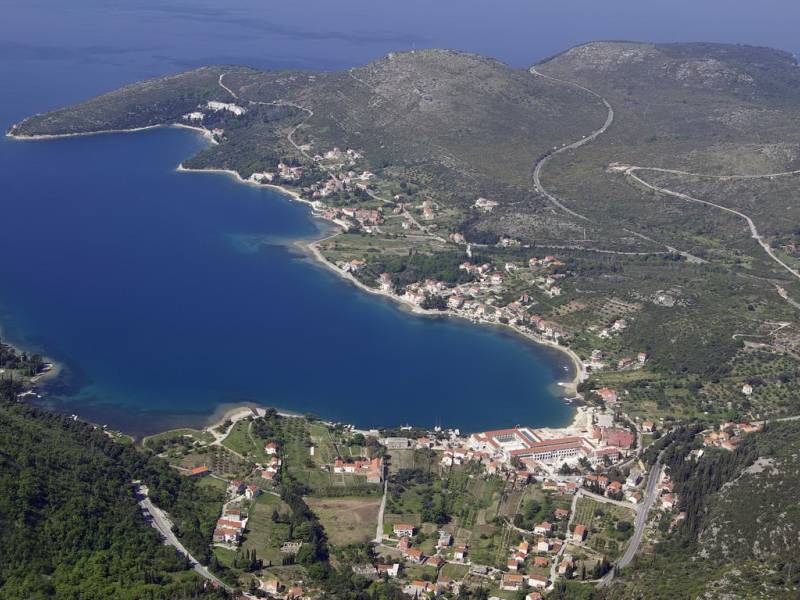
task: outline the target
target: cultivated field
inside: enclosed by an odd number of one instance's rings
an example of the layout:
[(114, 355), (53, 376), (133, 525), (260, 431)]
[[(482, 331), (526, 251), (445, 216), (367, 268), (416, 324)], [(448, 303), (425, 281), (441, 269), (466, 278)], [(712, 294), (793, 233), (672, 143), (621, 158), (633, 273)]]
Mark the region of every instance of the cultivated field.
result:
[(324, 527), (330, 541), (333, 545), (345, 545), (366, 542), (374, 538), (376, 529), (381, 497), (321, 498), (307, 497), (306, 501), (309, 506), (316, 514)]

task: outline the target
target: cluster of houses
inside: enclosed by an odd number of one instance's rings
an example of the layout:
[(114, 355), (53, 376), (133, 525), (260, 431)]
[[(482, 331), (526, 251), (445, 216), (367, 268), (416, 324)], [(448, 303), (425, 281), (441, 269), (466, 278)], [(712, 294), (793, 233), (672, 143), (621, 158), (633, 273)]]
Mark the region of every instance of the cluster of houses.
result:
[(421, 218), (426, 221), (430, 221), (434, 220), (436, 215), (435, 211), (436, 207), (435, 203), (429, 199), (425, 199), (419, 208), (421, 214)]
[(619, 401), (619, 397), (617, 392), (615, 389), (607, 387), (603, 387), (601, 388), (595, 391), (595, 392), (605, 404), (607, 406), (613, 406), (617, 405)]
[[(636, 356), (623, 356), (616, 359), (616, 363), (607, 360), (601, 349), (594, 349), (591, 353), (589, 360), (584, 362), (584, 365), (588, 370), (599, 371), (615, 364), (617, 370), (629, 370), (642, 368), (647, 362), (649, 358), (647, 352), (642, 351), (637, 353)], [(617, 319), (608, 326), (601, 329), (596, 335), (601, 339), (610, 339), (623, 331), (629, 326), (625, 319)], [(597, 326), (588, 328), (593, 331), (597, 331)]]
[(329, 169), (340, 167), (351, 166), (355, 165), (357, 161), (363, 157), (361, 153), (355, 149), (349, 148), (343, 150), (337, 147), (331, 149), (326, 151), (321, 154), (317, 154), (313, 157), (315, 162), (320, 163), (329, 163), (325, 166)]
[(634, 441), (633, 433), (610, 426), (593, 426), (589, 435), (573, 435), (546, 437), (543, 431), (522, 427), (471, 434), (467, 442), (472, 450), (488, 453), (494, 461), (505, 463), (520, 463), (534, 473), (540, 466), (575, 462), (584, 457), (592, 464), (605, 457), (616, 459), (629, 453)]
[(369, 232), (373, 231), (373, 228), (384, 223), (383, 211), (381, 207), (374, 208), (336, 207), (325, 206), (322, 202), (314, 201), (312, 204), (316, 215), (336, 223), (346, 230), (348, 230), (357, 225)]
[(627, 321), (624, 319), (617, 319), (608, 327), (604, 328), (598, 333), (598, 337), (602, 339), (609, 339), (615, 335), (620, 333), (627, 328)]
[(590, 490), (615, 500), (625, 500), (633, 504), (637, 504), (642, 501), (643, 495), (638, 487), (642, 479), (642, 475), (640, 471), (633, 469), (630, 476), (624, 480), (620, 480), (612, 479), (605, 475), (601, 474), (589, 474), (584, 479), (582, 484)]
[[(615, 365), (618, 370), (634, 369), (643, 367), (647, 362), (649, 358), (647, 352), (639, 352), (635, 358), (631, 357), (620, 357)], [(608, 365), (601, 349), (595, 349), (592, 352), (589, 360), (584, 362), (585, 367), (590, 370), (597, 371), (605, 369)]]
[[(547, 521), (543, 521), (535, 526), (533, 531), (535, 536), (532, 543), (524, 538), (517, 546), (510, 549), (510, 556), (507, 562), (507, 572), (503, 574), (501, 588), (511, 591), (520, 590), (525, 583), (535, 589), (545, 589), (550, 583), (550, 569), (561, 575), (568, 576), (575, 567), (571, 555), (562, 555), (562, 548), (567, 541), (578, 544), (584, 541), (586, 536), (586, 528), (582, 525), (577, 525), (566, 541), (556, 537), (556, 525)], [(555, 518), (561, 522), (569, 518), (569, 509), (559, 508), (554, 511)], [(526, 574), (521, 573), (527, 566), (531, 570)]]
[(743, 436), (747, 434), (759, 431), (763, 428), (763, 424), (759, 423), (738, 423), (728, 422), (721, 425), (719, 430), (709, 430), (702, 432), (703, 442), (704, 446), (716, 446), (728, 450), (733, 450), (740, 442)]
[[(518, 591), (523, 589), (526, 584), (530, 587), (544, 589), (549, 583), (549, 578), (545, 575), (534, 573), (525, 574), (515, 573), (502, 573), (500, 587), (503, 591)], [(541, 594), (537, 592), (526, 595), (526, 599), (536, 599), (541, 598)]]
[(474, 433), (462, 437), (457, 429), (420, 437), (413, 440), (408, 438), (382, 438), (381, 443), (391, 449), (414, 447), (432, 449), (440, 452), (440, 466), (446, 468), (470, 463), (481, 465), (487, 475), (502, 473), (519, 483), (524, 484), (533, 476), (543, 477), (545, 487), (552, 483), (552, 489), (565, 493), (574, 493), (580, 486), (573, 481), (556, 482), (546, 478), (556, 475), (555, 470), (565, 464), (576, 464), (582, 459), (588, 460), (590, 464), (605, 463), (628, 457), (635, 451), (636, 434), (628, 428), (620, 426), (614, 419), (613, 415), (590, 407), (581, 410), (586, 411), (589, 424), (579, 428), (563, 430), (537, 429), (521, 427)]
[(271, 183), (280, 181), (287, 182), (298, 181), (302, 176), (304, 172), (302, 166), (291, 165), (282, 161), (277, 164), (277, 170), (273, 172), (269, 171), (253, 172), (248, 179), (248, 180), (254, 183)]
[[(410, 524), (397, 523), (393, 525), (393, 537), (398, 540), (398, 548), (406, 562), (416, 565), (424, 565), (435, 568), (438, 576), (435, 582), (420, 580), (413, 580), (407, 583), (403, 589), (404, 593), (413, 597), (438, 595), (444, 592), (451, 592), (458, 596), (461, 583), (439, 572), (446, 561), (446, 553), (450, 555), (453, 562), (466, 563), (467, 547), (463, 545), (456, 545), (450, 550), (453, 540), (452, 535), (443, 530), (438, 532), (439, 536), (434, 554), (430, 556), (425, 555), (419, 548), (413, 546), (411, 539), (415, 532), (416, 527)], [(378, 573), (384, 572), (387, 567), (394, 569), (394, 574), (386, 573), (396, 578), (400, 565), (378, 565), (377, 569)]]
[(246, 108), (233, 103), (229, 103), (217, 101), (208, 101), (205, 105), (198, 106), (198, 110), (187, 113), (182, 116), (182, 119), (190, 123), (201, 123), (205, 118), (205, 114), (202, 110), (208, 110), (214, 112), (226, 111), (236, 116), (241, 116), (247, 112)]
[[(530, 308), (534, 303), (529, 294), (523, 293), (517, 300), (502, 306), (497, 305), (499, 294), (503, 293), (507, 275), (519, 269), (514, 263), (507, 263), (502, 271), (490, 263), (474, 264), (467, 261), (460, 265), (459, 269), (468, 273), (474, 277), (475, 281), (452, 286), (440, 281), (430, 279), (420, 282), (415, 282), (406, 286), (401, 295), (402, 299), (418, 307), (431, 298), (439, 297), (443, 299), (448, 309), (458, 315), (477, 322), (501, 322), (511, 324), (526, 333), (533, 334), (549, 340), (557, 340), (567, 336), (567, 331), (559, 325), (531, 312)], [(546, 293), (551, 296), (559, 295), (562, 291), (556, 284), (557, 280), (566, 276), (563, 272), (539, 277), (535, 280)], [(378, 278), (378, 283), (383, 291), (394, 292), (389, 274), (383, 272)], [(538, 266), (543, 265), (549, 267), (563, 264), (553, 256), (548, 256), (543, 259), (531, 259)]]
[(206, 105), (208, 109), (214, 112), (226, 111), (236, 116), (244, 115), (247, 111), (245, 108), (234, 103), (229, 103), (217, 101), (208, 101)]
[(262, 479), (272, 482), (276, 482), (279, 478), (282, 461), (279, 455), (279, 445), (275, 442), (270, 441), (265, 444), (265, 453), (267, 454), (268, 458), (266, 463), (257, 465), (257, 471)]
[(382, 457), (377, 457), (370, 459), (365, 458), (351, 459), (343, 459), (338, 456), (330, 467), (333, 473), (342, 474), (350, 474), (364, 476), (367, 482), (379, 484), (383, 482), (384, 478), (385, 468), (384, 462)]
[(360, 173), (351, 170), (338, 174), (331, 173), (326, 180), (312, 184), (308, 190), (310, 192), (312, 199), (320, 199), (337, 193), (359, 191), (364, 191), (368, 189), (368, 182), (375, 174), (365, 170)]
[[(501, 585), (502, 589), (510, 591), (518, 591), (526, 582), (529, 587), (542, 589), (547, 587), (550, 582), (548, 571), (553, 560), (557, 560), (563, 542), (559, 539), (553, 537), (555, 529), (551, 523), (544, 521), (535, 526), (534, 532), (536, 536), (533, 546), (529, 541), (524, 539), (516, 546), (510, 548), (510, 554), (507, 564), (507, 572), (502, 575)], [(570, 512), (563, 509), (559, 509), (561, 513), (566, 513), (562, 518), (566, 518)], [(526, 574), (522, 574), (526, 566), (533, 568)], [(558, 566), (567, 565), (564, 561)]]
[(490, 212), (498, 205), (497, 201), (481, 197), (479, 197), (473, 204), (474, 208), (482, 212)]
[[(214, 543), (224, 545), (228, 547), (235, 547), (239, 545), (247, 522), (247, 517), (242, 513), (242, 509), (237, 506), (236, 503), (226, 503), (223, 507), (222, 513), (216, 524), (212, 538)], [(245, 486), (240, 482), (232, 482), (231, 486), (237, 483), (243, 487)]]

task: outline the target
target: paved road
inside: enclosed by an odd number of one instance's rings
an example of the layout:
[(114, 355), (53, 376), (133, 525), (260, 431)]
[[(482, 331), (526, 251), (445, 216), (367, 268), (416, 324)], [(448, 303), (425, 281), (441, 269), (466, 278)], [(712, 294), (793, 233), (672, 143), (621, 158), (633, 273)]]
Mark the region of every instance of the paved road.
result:
[(638, 508), (634, 524), (635, 531), (622, 558), (618, 562), (618, 567), (622, 568), (628, 565), (634, 557), (640, 545), (649, 513), (657, 497), (657, 486), (660, 479), (662, 470), (661, 461), (661, 455), (651, 469), (647, 484), (645, 496), (641, 504)]
[(173, 546), (181, 554), (187, 558), (195, 571), (202, 577), (233, 594), (233, 589), (211, 573), (208, 569), (197, 561), (181, 543), (174, 534), (172, 529), (173, 525), (165, 513), (150, 501), (147, 486), (139, 483), (133, 483), (136, 497), (146, 519), (163, 536), (165, 544)]
[(374, 542), (379, 545), (382, 544), (384, 515), (386, 505), (388, 490), (388, 478), (384, 483), (384, 492), (380, 506), (378, 516), (377, 523), (376, 534)]
[(223, 78), (225, 73), (221, 73), (219, 76), (218, 81), (219, 86), (229, 93), (234, 99), (238, 99), (239, 97), (233, 90), (226, 86), (223, 82)]
[[(659, 193), (675, 197), (686, 201), (710, 206), (737, 216), (745, 220), (751, 233), (751, 237), (756, 240), (759, 244), (770, 257), (774, 261), (800, 281), (800, 272), (790, 266), (778, 257), (767, 242), (760, 235), (754, 223), (750, 217), (744, 213), (709, 201), (699, 199), (680, 192), (676, 192), (647, 182), (634, 173), (637, 171), (656, 171), (661, 172), (674, 173), (676, 172), (663, 169), (645, 167), (631, 166), (625, 172), (625, 174), (647, 188)], [(791, 174), (794, 172), (787, 172), (786, 175)], [(734, 176), (726, 176), (731, 178)]]
[(561, 153), (578, 148), (592, 141), (602, 134), (610, 127), (614, 120), (614, 111), (612, 106), (603, 96), (588, 88), (572, 82), (549, 76), (537, 71), (535, 67), (531, 67), (529, 72), (534, 75), (577, 88), (599, 99), (605, 106), (608, 111), (606, 121), (601, 127), (582, 139), (557, 149), (541, 158), (535, 164), (533, 174), (533, 181), (536, 191), (543, 195), (561, 210), (579, 219), (589, 221), (587, 217), (568, 208), (561, 203), (558, 198), (546, 191), (542, 185), (540, 179), (541, 170), (545, 164), (555, 156)]
[(602, 495), (594, 493), (586, 489), (581, 489), (578, 493), (601, 503), (605, 503), (610, 504), (635, 511), (638, 511), (638, 506), (629, 502), (612, 499)]
[[(559, 564), (568, 544), (564, 543), (560, 548), (551, 565), (550, 570), (550, 584), (548, 589), (552, 589), (554, 587), (557, 577), (557, 572)], [(576, 510), (578, 499), (582, 496), (580, 488), (574, 495), (572, 500), (569, 517), (566, 526), (567, 536), (569, 534)]]
[[(644, 498), (638, 508), (634, 523), (635, 531), (623, 555), (616, 564), (616, 568), (621, 569), (627, 566), (632, 561), (638, 550), (642, 540), (649, 513), (657, 497), (657, 485), (661, 477), (662, 470), (660, 454), (650, 471)], [(599, 584), (600, 587), (609, 585), (613, 579), (614, 575), (614, 568), (607, 575), (602, 578)]]
[(800, 175), (800, 170), (787, 171), (763, 174), (735, 174), (723, 175), (700, 173), (671, 169), (654, 167), (648, 167), (647, 170), (683, 176), (690, 176), (700, 178), (714, 179), (722, 181), (737, 180), (747, 180), (768, 178), (785, 177)]

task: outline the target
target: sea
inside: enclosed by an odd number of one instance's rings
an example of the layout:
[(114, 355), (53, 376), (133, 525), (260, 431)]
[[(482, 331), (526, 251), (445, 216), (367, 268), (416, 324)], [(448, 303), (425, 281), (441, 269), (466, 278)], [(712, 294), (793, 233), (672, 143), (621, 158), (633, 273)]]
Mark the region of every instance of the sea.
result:
[[(47, 385), (37, 403), (139, 436), (181, 425), (201, 425), (228, 406), (250, 402), (367, 427), (407, 425), (454, 427), (469, 431), (517, 425), (560, 426), (571, 420), (572, 408), (564, 402), (557, 382), (573, 375), (565, 355), (529, 342), (505, 330), (451, 319), (413, 316), (390, 301), (364, 293), (308, 257), (296, 244), (328, 234), (330, 226), (311, 217), (307, 208), (276, 192), (243, 185), (222, 174), (177, 173), (176, 166), (208, 142), (187, 129), (154, 130), (31, 142), (0, 140), (0, 330), (5, 340), (56, 359), (64, 368), (61, 376)], [(676, 2), (619, 2), (625, 18), (616, 18), (607, 6), (584, 0), (553, 4), (516, 0), (499, 3), (471, 0), (381, 2), (357, 0), (280, 3), (238, 0), (223, 3), (206, 0), (0, 0), (5, 25), (0, 32), (0, 125), (4, 130), (29, 114), (58, 108), (142, 79), (208, 64), (243, 64), (266, 69), (345, 69), (396, 51), (443, 46), (486, 54), (520, 68), (589, 39), (705, 39), (762, 43), (792, 49), (794, 19), (750, 20), (747, 7), (735, 7), (738, 26), (717, 26), (717, 19), (696, 19), (687, 27), (672, 17)], [(704, 15), (729, 4), (714, 1), (692, 7)]]

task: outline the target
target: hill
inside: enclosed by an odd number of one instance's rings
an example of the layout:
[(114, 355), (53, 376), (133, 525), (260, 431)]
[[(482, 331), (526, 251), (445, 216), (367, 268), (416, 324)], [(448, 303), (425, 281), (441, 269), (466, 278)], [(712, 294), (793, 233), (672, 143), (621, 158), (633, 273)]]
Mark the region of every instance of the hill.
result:
[(800, 579), (800, 566), (794, 551), (800, 530), (800, 517), (795, 499), (800, 491), (800, 472), (796, 459), (800, 446), (800, 426), (796, 421), (770, 424), (764, 432), (750, 436), (733, 452), (712, 450), (697, 461), (686, 457), (687, 446), (673, 454), (672, 471), (684, 500), (681, 508), (689, 513), (683, 525), (672, 538), (658, 546), (653, 555), (639, 558), (602, 597), (607, 598), (795, 598)]
[[(800, 172), (800, 73), (792, 56), (776, 50), (735, 45), (596, 42), (574, 47), (523, 72), (479, 55), (440, 49), (393, 54), (361, 67), (338, 73), (272, 72), (218, 65), (136, 84), (72, 107), (27, 119), (10, 130), (14, 136), (56, 135), (166, 124), (194, 124), (218, 141), (182, 164), (191, 169), (221, 168), (290, 188), (316, 205), (317, 214), (347, 225), (347, 231), (319, 245), (319, 253), (338, 268), (355, 266), (354, 276), (367, 286), (390, 288), (394, 297), (445, 311), (449, 295), (467, 298), (461, 313), (476, 320), (510, 324), (522, 332), (568, 345), (586, 362), (600, 363), (582, 391), (608, 386), (624, 390), (623, 407), (633, 415), (716, 420), (796, 413), (800, 405), (796, 382), (800, 342), (797, 319), (800, 302), (800, 234), (794, 224)], [(475, 274), (459, 268), (467, 259), (491, 265), (493, 274)], [(441, 281), (445, 288), (418, 294), (429, 278)], [(535, 267), (544, 256), (556, 256), (560, 265), (550, 268)], [(495, 275), (499, 283), (478, 289), (472, 284)], [(739, 392), (747, 382), (757, 382), (757, 393), (749, 396)], [(645, 366), (629, 362), (640, 352), (647, 356)], [(624, 325), (611, 336), (608, 329), (619, 320)]]
[(184, 541), (207, 555), (206, 527), (213, 523), (217, 503), (195, 488), (193, 482), (181, 479), (162, 461), (149, 458), (129, 445), (112, 441), (106, 434), (86, 424), (13, 401), (13, 390), (4, 388), (0, 404), (0, 522), (4, 533), (0, 541), (0, 594), (4, 599), (87, 598), (127, 599), (222, 598), (217, 592), (208, 589), (171, 547), (163, 546), (155, 531), (144, 520), (133, 493), (131, 482), (135, 477), (147, 480), (179, 523)]

